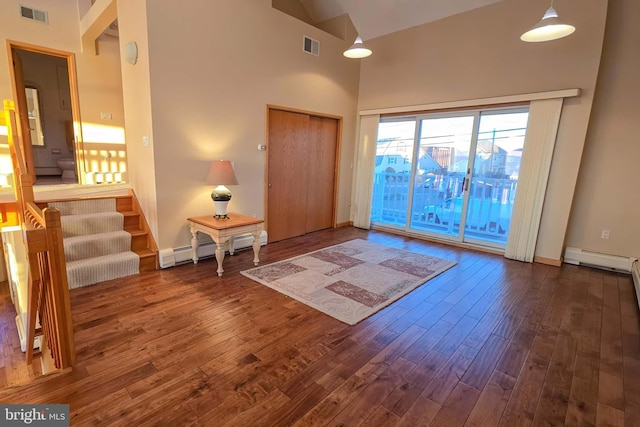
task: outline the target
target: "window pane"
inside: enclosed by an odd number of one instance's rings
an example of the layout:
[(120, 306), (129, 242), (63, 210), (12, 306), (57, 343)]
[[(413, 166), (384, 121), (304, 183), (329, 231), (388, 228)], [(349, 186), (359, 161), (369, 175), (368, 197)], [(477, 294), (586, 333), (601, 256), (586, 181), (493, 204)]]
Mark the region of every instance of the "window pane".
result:
[(465, 236), (472, 239), (478, 239), (495, 243), (505, 244), (507, 239), (514, 199), (516, 193), (520, 162), (523, 149), (529, 112), (516, 112), (514, 113), (487, 113), (481, 114), (473, 175), (470, 188), (470, 194), (465, 231)]
[(379, 123), (374, 176), (372, 208), (371, 221), (401, 226), (406, 224), (409, 184), (411, 172), (414, 147), (415, 128), (416, 124), (415, 119), (411, 119), (383, 121)]

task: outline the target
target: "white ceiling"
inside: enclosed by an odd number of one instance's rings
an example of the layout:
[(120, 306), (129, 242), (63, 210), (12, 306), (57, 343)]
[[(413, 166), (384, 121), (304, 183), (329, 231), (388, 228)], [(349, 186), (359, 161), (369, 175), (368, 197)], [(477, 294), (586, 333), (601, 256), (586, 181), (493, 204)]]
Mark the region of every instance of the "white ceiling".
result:
[(317, 23), (346, 13), (349, 15), (360, 36), (365, 40), (370, 39), (443, 18), (497, 2), (502, 0), (298, 0), (305, 8), (313, 21)]

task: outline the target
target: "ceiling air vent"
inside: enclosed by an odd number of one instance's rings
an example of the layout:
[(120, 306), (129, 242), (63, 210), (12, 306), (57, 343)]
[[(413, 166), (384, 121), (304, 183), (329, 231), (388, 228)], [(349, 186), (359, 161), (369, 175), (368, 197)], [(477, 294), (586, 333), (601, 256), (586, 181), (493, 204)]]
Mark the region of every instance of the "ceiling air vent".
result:
[(38, 10), (28, 7), (24, 6), (20, 6), (20, 13), (21, 17), (35, 21), (43, 23), (48, 23), (48, 13), (44, 11)]
[(320, 45), (319, 41), (313, 39), (307, 36), (303, 36), (303, 50), (306, 52), (315, 56), (319, 56), (319, 53)]

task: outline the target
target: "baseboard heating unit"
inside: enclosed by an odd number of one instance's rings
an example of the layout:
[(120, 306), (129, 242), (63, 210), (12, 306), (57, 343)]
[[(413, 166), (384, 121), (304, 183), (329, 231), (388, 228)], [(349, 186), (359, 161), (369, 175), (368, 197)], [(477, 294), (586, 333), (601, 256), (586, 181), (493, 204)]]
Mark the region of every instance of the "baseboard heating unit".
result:
[(564, 256), (564, 262), (570, 264), (587, 266), (609, 270), (618, 272), (631, 273), (632, 269), (632, 264), (637, 260), (636, 258), (612, 255), (588, 251), (573, 247), (567, 247)]
[[(183, 246), (185, 247), (164, 249), (159, 251), (159, 260), (161, 268), (166, 268), (185, 263), (192, 262), (192, 246)], [(253, 244), (253, 235), (249, 234), (236, 236), (234, 240), (234, 251), (251, 248)], [(201, 260), (210, 257), (215, 256), (216, 245), (211, 241), (199, 244), (198, 253), (198, 258)], [(261, 247), (267, 244), (267, 234), (264, 230), (259, 239)]]

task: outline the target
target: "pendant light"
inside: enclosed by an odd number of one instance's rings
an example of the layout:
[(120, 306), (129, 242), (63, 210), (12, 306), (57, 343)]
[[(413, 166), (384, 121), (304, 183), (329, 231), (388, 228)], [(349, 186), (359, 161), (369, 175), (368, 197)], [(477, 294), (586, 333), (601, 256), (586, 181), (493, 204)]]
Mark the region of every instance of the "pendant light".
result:
[(358, 36), (355, 40), (354, 44), (345, 51), (343, 53), (344, 56), (350, 58), (364, 58), (370, 56), (373, 52), (365, 46), (361, 38)]
[(551, 5), (544, 15), (541, 21), (528, 31), (523, 34), (520, 38), (522, 41), (529, 42), (541, 42), (559, 39), (567, 36), (571, 34), (575, 31), (575, 27), (571, 25), (563, 23), (558, 17), (557, 11), (553, 8), (553, 0), (552, 0)]

